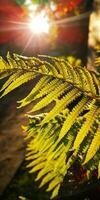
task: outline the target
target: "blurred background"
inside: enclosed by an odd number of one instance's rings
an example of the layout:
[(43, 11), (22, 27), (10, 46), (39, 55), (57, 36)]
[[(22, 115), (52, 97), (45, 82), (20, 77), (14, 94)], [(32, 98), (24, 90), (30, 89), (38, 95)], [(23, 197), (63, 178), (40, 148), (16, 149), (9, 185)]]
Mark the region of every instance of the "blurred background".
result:
[[(88, 38), (89, 26), (89, 19), (90, 15), (93, 10), (93, 0), (70, 0), (72, 1), (66, 0), (51, 0), (53, 1), (45, 0), (1, 0), (0, 3), (0, 52), (1, 56), (7, 55), (7, 51), (19, 53), (25, 55), (49, 54), (54, 56), (61, 55), (71, 55), (76, 56), (82, 58), (86, 62)], [(44, 30), (39, 30), (42, 28)], [(46, 31), (45, 29), (46, 26)]]

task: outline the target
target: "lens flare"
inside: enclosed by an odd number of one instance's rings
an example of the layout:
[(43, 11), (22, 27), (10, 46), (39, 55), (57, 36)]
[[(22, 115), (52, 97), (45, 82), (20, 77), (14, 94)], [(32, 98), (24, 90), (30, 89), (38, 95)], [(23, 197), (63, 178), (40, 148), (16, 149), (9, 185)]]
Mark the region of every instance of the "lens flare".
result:
[(29, 27), (32, 31), (33, 33), (38, 34), (45, 33), (49, 33), (49, 30), (50, 26), (48, 17), (45, 15), (45, 12), (41, 12), (41, 13), (33, 17), (29, 23)]

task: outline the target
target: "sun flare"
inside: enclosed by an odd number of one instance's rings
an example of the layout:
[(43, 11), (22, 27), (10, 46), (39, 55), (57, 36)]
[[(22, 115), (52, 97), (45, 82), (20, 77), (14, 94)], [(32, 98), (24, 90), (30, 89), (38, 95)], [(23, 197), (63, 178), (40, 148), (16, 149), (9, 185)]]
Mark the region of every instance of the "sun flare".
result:
[(29, 27), (32, 31), (33, 32), (36, 34), (45, 33), (49, 33), (49, 30), (50, 26), (48, 17), (46, 16), (44, 12), (42, 12), (40, 13), (33, 18), (31, 20), (29, 23)]

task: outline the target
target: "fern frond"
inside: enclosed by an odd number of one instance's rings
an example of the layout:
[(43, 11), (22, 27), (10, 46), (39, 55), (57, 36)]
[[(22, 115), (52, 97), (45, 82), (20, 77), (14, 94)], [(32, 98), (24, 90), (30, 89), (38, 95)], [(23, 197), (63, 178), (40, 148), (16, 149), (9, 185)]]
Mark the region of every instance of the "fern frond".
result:
[(68, 92), (66, 96), (65, 96), (60, 100), (58, 100), (55, 106), (48, 114), (43, 120), (41, 124), (42, 125), (46, 123), (52, 119), (62, 111), (60, 110), (62, 110), (70, 103), (74, 101), (72, 100), (74, 100), (79, 96), (82, 94), (76, 89), (71, 90), (70, 92)]
[(88, 98), (84, 97), (85, 98), (81, 98), (83, 99), (74, 107), (72, 112), (70, 113), (69, 114), (64, 123), (59, 136), (59, 141), (64, 137), (67, 132), (68, 134), (68, 132), (72, 126), (79, 115), (85, 108), (89, 100)]
[(44, 168), (45, 166), (45, 162), (44, 162), (37, 164), (35, 167), (30, 170), (30, 173), (33, 173), (38, 171)]
[(98, 107), (94, 105), (92, 105), (91, 109), (87, 115), (87, 117), (81, 128), (78, 133), (75, 140), (73, 147), (73, 149), (77, 149), (77, 148), (82, 142), (88, 133), (88, 132), (92, 126), (92, 125), (94, 122), (99, 112), (98, 109)]
[[(76, 69), (80, 67), (75, 67), (73, 71), (73, 68), (70, 63), (69, 64), (67, 60), (52, 57), (48, 58), (50, 59), (50, 62), (44, 61), (46, 60), (41, 60), (37, 58), (33, 57), (32, 58), (28, 58), (14, 54), (14, 59), (9, 55), (7, 56), (8, 62), (8, 63), (3, 60), (2, 58), (1, 62), (2, 64), (0, 70), (5, 70), (7, 71), (8, 69), (14, 73), (13, 70), (16, 69), (16, 72), (19, 68), (24, 74), (25, 70), (29, 72), (30, 71), (34, 72), (35, 74), (39, 74), (49, 76), (56, 78), (61, 79), (64, 81), (65, 81), (70, 84), (73, 84), (73, 86), (79, 88), (79, 90), (80, 90), (90, 96), (93, 97), (93, 94), (98, 97), (97, 93), (96, 95), (95, 92), (95, 85), (92, 87), (91, 87), (93, 82), (94, 85), (94, 83), (92, 79), (92, 73), (90, 72), (85, 73), (86, 70), (81, 68), (80, 69), (81, 73), (83, 77), (84, 78), (80, 79), (80, 75)], [(59, 66), (59, 71), (55, 63), (56, 62), (57, 62)], [(41, 68), (43, 68), (44, 65), (46, 69), (44, 73), (44, 70)], [(83, 86), (84, 84), (84, 88), (81, 88), (81, 81)], [(52, 64), (53, 61), (53, 66)]]
[(9, 64), (9, 66), (12, 68), (10, 69), (17, 68), (17, 64), (15, 60), (11, 57), (10, 53), (8, 51), (7, 56), (7, 60)]
[(17, 73), (11, 75), (8, 80), (7, 80), (3, 86), (0, 91), (1, 92), (4, 90), (13, 82), (19, 77), (20, 77), (21, 73), (19, 70)]
[[(49, 69), (50, 74), (54, 76), (55, 77), (59, 76), (58, 72), (54, 66), (50, 63), (49, 63), (46, 61), (43, 62), (45, 66)], [(42, 70), (42, 72), (43, 72), (43, 71)]]
[(91, 143), (89, 148), (88, 149), (84, 163), (85, 164), (91, 159), (93, 158), (100, 146), (100, 124), (97, 130)]
[(53, 198), (57, 197), (60, 187), (61, 184), (58, 184), (54, 189), (53, 191), (50, 199), (55, 199)]
[[(52, 172), (53, 173), (49, 173), (44, 177), (43, 181), (42, 181), (40, 186), (42, 187), (53, 180), (53, 181), (57, 178), (57, 174), (56, 174)], [(52, 187), (47, 190), (49, 191), (53, 189), (53, 186), (50, 186)], [(50, 175), (51, 175), (51, 176), (50, 177)], [(58, 182), (59, 182), (59, 181), (58, 180)]]
[(91, 74), (90, 72), (89, 74), (89, 72), (85, 67), (83, 71), (85, 76), (83, 77), (86, 77), (86, 82), (87, 86), (91, 87), (90, 88), (90, 90), (95, 96), (96, 92), (96, 89), (94, 83), (93, 78)]
[(28, 167), (31, 168), (29, 167), (34, 167), (34, 166), (39, 164), (40, 162), (44, 162), (45, 160), (45, 158), (41, 156), (42, 157), (39, 157), (31, 162), (31, 163), (26, 166)]
[(58, 176), (59, 177), (54, 178), (50, 183), (48, 188), (47, 191), (51, 191), (52, 190), (59, 184), (61, 184), (62, 180), (62, 177)]
[(69, 158), (66, 165), (66, 171), (70, 168), (76, 159), (77, 158), (78, 150), (80, 149), (77, 148), (72, 154)]
[(93, 75), (94, 83), (96, 84), (97, 92), (100, 97), (100, 80), (94, 73)]
[(2, 71), (4, 72), (0, 72), (0, 80), (10, 76), (12, 73), (13, 72), (6, 72)]
[(18, 103), (22, 103), (21, 104), (19, 107), (19, 108), (25, 106), (30, 103), (34, 100), (34, 96), (35, 98), (36, 96), (39, 92), (50, 80), (49, 81), (50, 77), (48, 80), (48, 77), (42, 77), (31, 91), (26, 97), (18, 102)]
[[(78, 85), (78, 81), (76, 72), (75, 71), (74, 69), (73, 71), (73, 67), (68, 61), (64, 61), (63, 59), (64, 64), (66, 68), (66, 71), (68, 67), (68, 71), (69, 79), (73, 79), (72, 80), (75, 85)], [(65, 79), (66, 81), (66, 76)], [(66, 66), (67, 64), (67, 68)]]
[[(37, 172), (37, 176), (35, 180), (40, 180), (40, 187), (47, 185), (47, 191), (52, 191), (52, 195), (51, 199), (57, 196), (60, 186), (67, 171), (73, 164), (77, 159), (80, 163), (87, 164), (83, 166), (91, 170), (98, 166), (98, 178), (100, 175), (100, 171), (98, 151), (100, 143), (99, 141), (100, 139), (100, 116), (100, 76), (93, 72), (91, 72), (86, 69), (76, 65), (73, 59), (69, 60), (66, 58), (59, 58), (47, 56), (41, 56), (40, 58), (32, 57), (29, 58), (14, 54), (12, 57), (8, 52), (7, 58), (7, 62), (0, 57), (0, 78), (2, 79), (6, 77), (7, 80), (1, 89), (2, 97), (4, 96), (16, 88), (29, 81), (32, 79), (36, 78), (37, 81), (35, 85), (27, 96), (19, 102), (21, 107), (25, 106), (32, 102), (37, 102), (30, 112), (38, 111), (41, 114), (41, 110), (53, 102), (53, 106), (50, 106), (50, 112), (37, 116), (38, 115), (31, 115), (31, 121), (29, 118), (29, 125), (24, 129), (28, 134), (26, 138), (28, 142), (27, 149), (26, 160), (29, 161), (28, 167), (31, 173)], [(30, 115), (27, 116), (30, 118)]]
[(46, 106), (54, 100), (58, 98), (61, 94), (63, 94), (67, 86), (67, 83), (62, 83), (61, 85), (56, 88), (54, 89), (56, 90), (54, 90), (49, 94), (41, 100), (39, 101), (40, 102), (35, 105), (37, 106), (33, 106), (35, 107), (29, 112), (33, 112), (41, 109)]
[(5, 72), (5, 70), (9, 69), (9, 66), (7, 62), (1, 57), (0, 58), (0, 73), (3, 72)]
[(40, 90), (39, 94), (36, 95), (35, 98), (39, 98), (44, 96), (48, 94), (56, 88), (63, 82), (59, 80), (55, 78), (55, 79), (50, 81), (49, 83), (44, 86), (45, 87), (40, 89), (41, 91)]
[(29, 72), (25, 73), (24, 75), (22, 75), (19, 77), (13, 82), (12, 81), (10, 85), (8, 85), (8, 86), (3, 93), (1, 97), (5, 96), (6, 95), (13, 90), (23, 84), (34, 78), (35, 76), (33, 72)]

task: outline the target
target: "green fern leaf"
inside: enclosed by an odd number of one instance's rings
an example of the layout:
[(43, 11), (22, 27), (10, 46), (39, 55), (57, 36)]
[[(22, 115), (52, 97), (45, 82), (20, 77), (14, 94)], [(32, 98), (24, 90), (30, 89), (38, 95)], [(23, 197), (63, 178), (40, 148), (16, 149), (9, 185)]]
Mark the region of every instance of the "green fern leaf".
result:
[(100, 146), (100, 124), (95, 134), (91, 144), (90, 143), (90, 147), (88, 149), (84, 163), (85, 164), (91, 159), (93, 158)]
[(73, 84), (76, 84), (77, 86), (78, 79), (77, 75), (75, 71), (74, 69), (73, 71), (73, 68), (71, 64), (67, 61), (65, 61), (65, 65), (67, 65), (66, 69), (67, 67), (68, 69), (69, 77), (71, 77)]
[(84, 122), (76, 137), (73, 147), (73, 149), (76, 149), (82, 142), (88, 133), (88, 132), (92, 126), (92, 125), (94, 122), (97, 116), (99, 111), (98, 112), (98, 107), (94, 105), (92, 105), (91, 109), (87, 115), (86, 121)]
[(4, 72), (6, 70), (10, 68), (7, 62), (1, 57), (0, 58), (0, 72)]
[(63, 95), (65, 88), (66, 90), (67, 84), (68, 83), (63, 83), (59, 86), (53, 91), (41, 100), (40, 99), (39, 103), (35, 104), (37, 105), (35, 106), (34, 107), (30, 112), (33, 112), (41, 109), (46, 106), (61, 95), (62, 93)]
[(1, 89), (0, 92), (4, 90), (14, 81), (21, 75), (21, 72), (19, 70), (18, 72), (10, 76), (9, 78), (5, 83)]
[(36, 75), (32, 72), (28, 72), (26, 73), (23, 75), (22, 75), (19, 77), (7, 87), (1, 97), (1, 98), (6, 95), (13, 90), (21, 85), (34, 78), (35, 76)]
[(71, 167), (75, 160), (76, 160), (79, 149), (77, 148), (69, 158), (66, 164), (66, 171)]
[(50, 74), (54, 75), (56, 78), (58, 76), (58, 72), (54, 66), (46, 61), (44, 61), (44, 65), (48, 67), (47, 68), (51, 69), (50, 70)]
[(17, 64), (15, 60), (13, 59), (12, 58), (9, 52), (7, 54), (7, 60), (11, 68), (11, 69), (16, 68), (17, 68)]
[(28, 168), (32, 167), (32, 168), (36, 165), (37, 165), (41, 162), (45, 161), (45, 158), (41, 156), (42, 157), (38, 157), (38, 158), (33, 160), (30, 164), (27, 165)]
[[(31, 173), (37, 172), (37, 176), (35, 181), (40, 180), (40, 187), (49, 184), (47, 191), (52, 191), (52, 195), (51, 199), (57, 196), (61, 183), (68, 169), (72, 166), (76, 159), (80, 162), (85, 164), (86, 162), (86, 167), (92, 170), (98, 165), (98, 178), (100, 175), (99, 171), (100, 171), (98, 151), (100, 143), (99, 142), (100, 138), (99, 134), (100, 128), (96, 128), (99, 126), (100, 103), (99, 105), (100, 97), (100, 78), (97, 74), (89, 72), (86, 68), (84, 68), (77, 66), (75, 59), (58, 58), (54, 57), (46, 56), (42, 56), (42, 59), (37, 58), (33, 57), (28, 58), (24, 56), (14, 54), (12, 58), (9, 53), (7, 56), (8, 63), (2, 59), (0, 59), (0, 75), (1, 79), (8, 76), (8, 80), (1, 89), (1, 91), (4, 91), (2, 96), (6, 95), (11, 91), (30, 80), (36, 78), (34, 77), (40, 78), (36, 84), (27, 97), (20, 101), (21, 104), (20, 107), (24, 106), (30, 103), (35, 100), (38, 100), (38, 104), (37, 102), (31, 111), (32, 112), (37, 111), (41, 113), (40, 109), (41, 109), (48, 105), (52, 102), (54, 102), (53, 106), (50, 111), (51, 112), (46, 113), (37, 119), (37, 116), (32, 116), (28, 115), (30, 123), (28, 127), (24, 129), (28, 134), (26, 139), (29, 141), (27, 148), (26, 160), (29, 161), (28, 167)], [(68, 108), (70, 104), (74, 107), (72, 109), (69, 113)], [(75, 102), (74, 106), (70, 103)], [(84, 109), (87, 112), (84, 115)], [(91, 163), (89, 162), (91, 159)]]
[(41, 72), (45, 74), (45, 73), (48, 74), (48, 70), (44, 63), (43, 64), (42, 66), (41, 64), (40, 70), (41, 68)]
[(19, 106), (19, 108), (25, 106), (30, 103), (34, 100), (34, 96), (36, 96), (36, 95), (39, 91), (40, 90), (46, 85), (44, 84), (46, 84), (50, 81), (48, 77), (44, 77), (40, 78), (40, 79), (36, 85), (28, 95), (28, 96), (23, 99), (17, 102), (22, 104)]
[(64, 79), (66, 80), (69, 76), (68, 70), (67, 70), (65, 62), (61, 60), (60, 63), (61, 72)]
[(93, 76), (94, 82), (97, 88), (98, 92), (97, 92), (100, 97), (100, 79), (95, 75), (97, 74), (93, 74)]
[[(46, 174), (42, 181), (40, 185), (40, 187), (42, 187), (48, 183), (58, 175), (54, 174), (56, 173), (50, 172), (47, 174)], [(46, 171), (47, 171), (47, 170), (46, 169)]]
[(35, 99), (38, 98), (42, 97), (46, 95), (51, 92), (56, 88), (63, 82), (57, 79), (53, 79), (55, 80), (51, 80), (47, 85), (46, 83), (45, 87), (40, 89), (39, 94), (38, 93), (35, 97)]
[[(44, 168), (40, 171), (39, 171), (37, 176), (35, 180), (37, 181), (43, 177), (44, 177), (41, 182), (39, 188), (40, 186), (40, 188), (52, 179), (53, 176), (54, 178), (55, 174), (52, 174), (52, 169), (48, 167), (47, 169), (46, 167)], [(44, 176), (47, 175), (46, 176), (48, 175), (48, 177), (46, 181)], [(49, 177), (50, 173), (51, 175), (50, 180)]]
[(74, 123), (80, 113), (85, 109), (84, 106), (86, 106), (88, 102), (89, 99), (85, 97), (83, 98), (82, 99), (75, 107), (74, 107), (72, 112), (69, 114), (64, 123), (59, 136), (59, 142), (65, 135), (65, 133), (66, 135)]
[(0, 75), (0, 80), (10, 76), (11, 74), (12, 76), (12, 72), (1, 72)]
[(43, 163), (40, 163), (33, 168), (29, 171), (31, 173), (36, 172), (44, 168), (45, 166), (45, 162), (41, 162)]
[(95, 95), (96, 94), (96, 90), (93, 79), (92, 75), (85, 67), (83, 71), (86, 78), (87, 85), (90, 89), (91, 93), (93, 93)]
[(62, 182), (62, 178), (63, 177), (59, 176), (57, 177), (56, 177), (51, 181), (47, 190), (48, 191), (49, 191), (53, 190), (56, 186)]
[(58, 196), (58, 193), (60, 188), (60, 184), (58, 184), (54, 189), (50, 198), (51, 199), (53, 199)]
[(80, 92), (76, 89), (75, 88), (69, 92), (67, 92), (69, 93), (60, 100), (58, 100), (55, 106), (47, 115), (41, 123), (41, 125), (45, 124), (46, 123), (52, 119), (62, 111), (65, 107), (79, 96), (81, 95), (81, 92)]
[[(80, 84), (81, 83), (82, 90), (86, 92), (86, 93), (90, 93), (89, 92), (91, 93), (90, 89), (90, 84), (87, 78), (87, 75), (86, 77), (84, 70), (85, 72), (85, 68), (80, 67), (76, 67), (78, 68), (75, 68), (76, 74), (77, 72), (77, 76), (79, 79)], [(80, 87), (80, 86), (79, 85), (79, 87)]]

